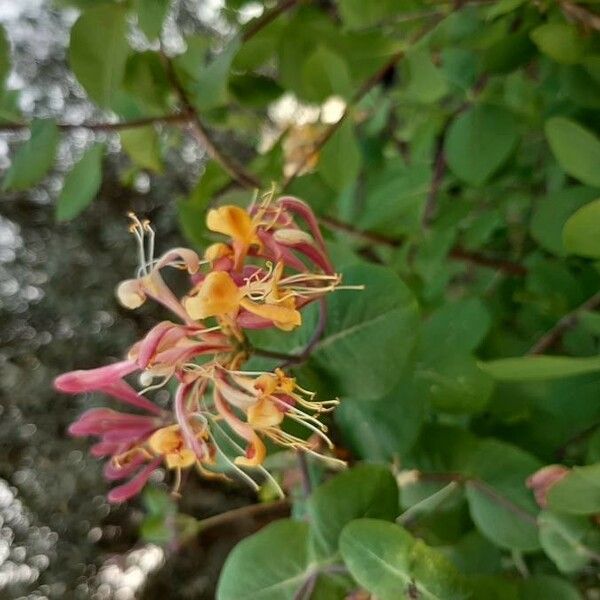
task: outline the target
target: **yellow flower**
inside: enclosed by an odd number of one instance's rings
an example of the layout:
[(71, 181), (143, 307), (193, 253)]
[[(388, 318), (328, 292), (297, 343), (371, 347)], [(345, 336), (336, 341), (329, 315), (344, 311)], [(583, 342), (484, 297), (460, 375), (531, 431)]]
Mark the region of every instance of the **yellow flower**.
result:
[(189, 467), (195, 464), (197, 460), (195, 453), (190, 449), (186, 447), (179, 425), (176, 424), (156, 430), (149, 439), (148, 444), (151, 450), (158, 456), (163, 456), (166, 464), (169, 469), (180, 469)]
[[(243, 287), (238, 287), (230, 275), (223, 271), (216, 271), (210, 273), (184, 301), (185, 309), (193, 319), (202, 319), (213, 316), (223, 318), (235, 319), (240, 308), (244, 308), (250, 313), (271, 321), (278, 327), (285, 330), (293, 329), (301, 324), (301, 314), (295, 307), (295, 301), (293, 297), (281, 297), (275, 276), (267, 285), (267, 291), (262, 293), (264, 304), (254, 301), (247, 297), (253, 293), (257, 287), (265, 287), (263, 283), (249, 283)], [(281, 269), (276, 269), (276, 274), (281, 272)]]
[(226, 205), (209, 211), (207, 217), (207, 227), (212, 231), (229, 236), (232, 240), (235, 259), (235, 269), (240, 270), (251, 246), (256, 245), (260, 246), (261, 242), (256, 233), (256, 223), (244, 209), (234, 205)]

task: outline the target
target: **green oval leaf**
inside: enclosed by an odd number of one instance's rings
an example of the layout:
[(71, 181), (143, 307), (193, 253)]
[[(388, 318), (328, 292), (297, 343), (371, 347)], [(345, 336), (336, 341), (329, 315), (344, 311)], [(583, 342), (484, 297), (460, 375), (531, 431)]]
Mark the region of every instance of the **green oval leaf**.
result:
[(309, 562), (307, 550), (308, 524), (285, 519), (274, 523), (266, 527), (256, 534), (240, 542), (229, 555), (221, 573), (216, 596), (217, 600), (292, 600), (306, 578)]
[(575, 26), (567, 23), (554, 22), (541, 25), (534, 29), (530, 34), (531, 38), (541, 51), (557, 62), (564, 64), (574, 64), (578, 62), (583, 58), (584, 48), (584, 39)]
[(548, 504), (551, 509), (567, 513), (584, 515), (600, 513), (600, 462), (592, 465), (574, 467), (569, 474), (551, 487), (548, 493)]
[(546, 136), (551, 149), (561, 167), (571, 176), (591, 186), (600, 187), (600, 141), (593, 133), (573, 120), (562, 117), (553, 117), (546, 122), (545, 127)]
[(567, 377), (593, 372), (600, 371), (600, 356), (580, 358), (561, 356), (523, 356), (525, 357), (508, 358), (479, 363), (481, 368), (498, 380), (509, 381), (522, 381), (552, 379)]
[(361, 291), (340, 291), (332, 294), (327, 303), (328, 317), (324, 334), (315, 347), (311, 359), (321, 373), (329, 377), (337, 395), (362, 399), (377, 399), (389, 392), (399, 378), (401, 370), (412, 349), (418, 328), (418, 306), (412, 293), (390, 268), (371, 265), (356, 265), (343, 271), (343, 285), (364, 285), (365, 289)]
[(569, 253), (591, 258), (600, 258), (600, 199), (598, 199), (578, 209), (566, 222), (563, 231), (563, 244), (565, 248)]
[(32, 122), (30, 130), (31, 134), (30, 138), (17, 152), (3, 182), (3, 190), (24, 190), (39, 183), (48, 172), (54, 163), (59, 137), (59, 131), (54, 121), (50, 119), (37, 119)]
[(110, 107), (123, 78), (126, 60), (129, 49), (126, 38), (127, 28), (127, 13), (124, 5), (107, 4), (93, 7), (84, 11), (72, 28), (69, 52), (70, 66), (78, 80), (93, 101), (103, 107)]
[(398, 502), (399, 491), (395, 480), (388, 468), (375, 465), (361, 465), (338, 475), (315, 490), (309, 500), (307, 508), (311, 523), (311, 539), (313, 547), (320, 555), (329, 556), (338, 550), (338, 540), (342, 530), (346, 524), (355, 519), (365, 517), (382, 519), (392, 521), (397, 517), (399, 511)]
[(470, 459), (468, 470), (475, 479), (467, 482), (466, 493), (471, 516), (480, 532), (491, 541), (500, 547), (524, 551), (532, 551), (540, 548), (536, 519), (538, 509), (531, 492), (525, 485), (526, 478), (542, 466), (537, 459), (516, 447), (506, 443), (490, 439), (480, 443)]
[(160, 147), (160, 141), (156, 129), (152, 126), (124, 130), (120, 135), (123, 147), (126, 152), (134, 163), (141, 168), (156, 172), (161, 172), (163, 168)]
[(409, 597), (410, 589), (422, 600), (462, 600), (470, 596), (463, 584), (459, 575), (449, 561), (442, 555), (415, 538), (398, 525), (370, 519), (361, 519), (352, 522), (346, 526), (341, 535), (340, 544), (341, 553), (348, 568), (359, 584), (375, 595), (380, 600), (397, 600), (404, 596)]
[(562, 514), (549, 511), (543, 511), (538, 518), (540, 542), (544, 550), (562, 572), (574, 572), (583, 568), (590, 560), (589, 554), (582, 542), (590, 527), (589, 521), (584, 517)]
[(342, 191), (352, 184), (356, 179), (360, 171), (362, 160), (361, 154), (353, 124), (347, 119), (334, 134), (321, 151), (318, 166), (319, 172), (323, 179), (335, 190)]
[(163, 23), (170, 6), (170, 0), (135, 0), (135, 7), (138, 19), (138, 25), (149, 40), (153, 40), (159, 37), (162, 29)]
[(459, 178), (473, 185), (481, 185), (491, 178), (506, 161), (516, 148), (518, 137), (516, 122), (512, 114), (506, 109), (490, 105), (480, 104), (459, 115), (449, 127), (445, 142), (445, 150), (449, 167)]
[(56, 209), (56, 217), (58, 221), (70, 220), (82, 212), (92, 201), (100, 188), (102, 180), (102, 158), (104, 150), (104, 144), (95, 144), (87, 150), (83, 156), (66, 177), (64, 183), (63, 188), (57, 202)]

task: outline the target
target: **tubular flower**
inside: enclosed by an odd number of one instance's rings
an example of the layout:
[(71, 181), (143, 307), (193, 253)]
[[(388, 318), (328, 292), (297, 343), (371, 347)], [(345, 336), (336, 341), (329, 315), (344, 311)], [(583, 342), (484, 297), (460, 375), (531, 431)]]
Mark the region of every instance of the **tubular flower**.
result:
[(219, 369), (214, 375), (214, 402), (218, 412), (237, 434), (248, 442), (246, 455), (236, 458), (236, 463), (248, 466), (255, 466), (262, 463), (265, 456), (265, 448), (260, 436), (268, 438), (278, 445), (315, 454), (313, 446), (310, 442), (285, 431), (282, 427), (286, 419), (300, 424), (322, 439), (330, 449), (334, 447), (327, 436), (327, 427), (317, 419), (321, 413), (332, 411), (339, 402), (334, 400), (320, 402), (314, 401), (314, 394), (298, 386), (294, 378), (287, 376), (280, 368), (271, 373), (249, 373)]
[[(125, 481), (111, 490), (108, 497), (111, 502), (123, 502), (140, 492), (153, 473), (162, 467), (175, 474), (174, 492), (179, 488), (182, 470), (194, 468), (204, 477), (225, 477), (232, 472), (258, 490), (258, 481), (266, 479), (283, 495), (275, 479), (264, 467), (268, 441), (287, 449), (306, 452), (337, 464), (342, 462), (321, 453), (318, 448), (333, 448), (321, 417), (336, 407), (338, 400), (321, 402), (280, 369), (269, 372), (253, 372), (242, 370), (250, 351), (244, 332), (249, 329), (272, 328), (288, 332), (302, 324), (302, 309), (317, 299), (323, 311), (323, 297), (332, 291), (358, 288), (341, 285), (341, 278), (333, 270), (315, 215), (303, 201), (290, 196), (275, 199), (272, 191), (245, 210), (236, 206), (224, 206), (208, 211), (207, 228), (230, 238), (228, 242), (217, 242), (206, 248), (202, 259), (193, 251), (182, 247), (171, 250), (158, 259), (154, 258), (155, 235), (149, 223), (131, 214), (130, 230), (138, 242), (139, 266), (134, 278), (121, 282), (116, 293), (122, 305), (134, 309), (150, 298), (168, 308), (176, 318), (159, 322), (129, 349), (124, 360), (101, 368), (68, 372), (55, 379), (56, 390), (72, 394), (99, 392), (142, 412), (136, 415), (107, 408), (93, 408), (83, 413), (69, 428), (70, 435), (98, 438), (90, 451), (94, 457), (108, 459), (103, 473), (111, 481)], [(166, 266), (187, 272), (189, 289), (181, 298), (168, 287), (160, 273)], [(174, 391), (160, 406), (152, 400), (152, 393), (160, 387)], [(290, 434), (289, 425), (302, 425), (307, 435)], [(137, 391), (126, 379), (137, 375), (142, 390)], [(204, 325), (208, 317), (216, 320), (215, 326)]]

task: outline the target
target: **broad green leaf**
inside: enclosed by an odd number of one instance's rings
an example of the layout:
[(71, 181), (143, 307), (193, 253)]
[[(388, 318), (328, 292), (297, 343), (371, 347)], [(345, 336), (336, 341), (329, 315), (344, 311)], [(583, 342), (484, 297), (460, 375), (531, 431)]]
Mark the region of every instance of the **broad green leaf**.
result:
[(560, 578), (548, 575), (535, 575), (520, 582), (519, 587), (519, 600), (582, 600), (582, 597), (574, 586), (570, 582)]
[(308, 524), (285, 519), (271, 524), (256, 534), (240, 542), (229, 555), (221, 573), (216, 595), (216, 600), (293, 600), (308, 575), (309, 561), (307, 549), (308, 531)]
[(388, 467), (364, 464), (338, 475), (315, 490), (309, 499), (307, 509), (311, 525), (312, 546), (317, 554), (327, 558), (338, 551), (338, 540), (343, 528), (352, 520), (364, 517), (392, 521), (398, 516), (398, 486)]
[(600, 371), (600, 356), (595, 357), (577, 358), (562, 356), (526, 356), (522, 357), (499, 359), (480, 363), (480, 367), (498, 380), (507, 381), (523, 381), (553, 379), (572, 376)]
[(432, 173), (430, 167), (426, 165), (417, 165), (405, 166), (401, 160), (386, 160), (384, 167), (380, 169), (370, 169), (367, 175), (364, 203), (361, 212), (357, 215), (356, 222), (358, 228), (393, 236), (397, 236), (419, 230), (421, 223), (423, 206), (430, 190)]
[(378, 266), (357, 265), (343, 270), (343, 284), (348, 285), (365, 285), (365, 290), (341, 290), (332, 294), (327, 303), (328, 315), (327, 324), (324, 334), (314, 348), (312, 361), (320, 372), (330, 378), (330, 382), (340, 396), (367, 400), (379, 398), (389, 393), (400, 376), (401, 370), (412, 349), (418, 323), (418, 306), (411, 292), (391, 270)]
[(540, 542), (544, 551), (554, 562), (559, 570), (566, 573), (578, 571), (584, 567), (590, 561), (589, 552), (582, 543), (591, 525), (586, 518), (572, 515), (556, 513), (551, 511), (542, 511), (538, 518)]
[(320, 154), (318, 166), (319, 172), (326, 183), (336, 190), (340, 192), (355, 182), (361, 169), (362, 158), (353, 124), (347, 118), (325, 145)]
[(325, 46), (321, 45), (307, 58), (302, 67), (305, 97), (310, 102), (321, 102), (333, 95), (348, 96), (351, 92), (351, 83), (349, 69), (343, 57), (329, 49)]
[(573, 120), (563, 117), (553, 117), (546, 122), (545, 127), (546, 136), (551, 149), (561, 167), (571, 176), (591, 186), (600, 187), (600, 140), (590, 131)]
[(160, 147), (160, 143), (157, 132), (153, 126), (146, 126), (122, 131), (120, 135), (123, 147), (133, 162), (141, 168), (156, 172), (161, 172), (163, 168)]
[(24, 190), (35, 185), (41, 181), (53, 165), (60, 135), (57, 127), (54, 121), (50, 119), (37, 119), (32, 122), (30, 130), (31, 134), (29, 140), (22, 145), (14, 156), (11, 166), (7, 172), (2, 185), (4, 190)]
[(9, 122), (16, 122), (20, 121), (22, 117), (20, 108), (19, 107), (19, 99), (21, 94), (19, 90), (0, 90), (0, 123), (4, 121)]
[(434, 103), (439, 101), (448, 91), (448, 86), (443, 71), (434, 65), (429, 52), (426, 48), (421, 48), (410, 53), (407, 57), (406, 67), (408, 72), (409, 80), (405, 90), (409, 96), (422, 103)]
[(533, 41), (541, 51), (557, 62), (565, 64), (573, 64), (578, 62), (583, 58), (584, 50), (584, 38), (574, 25), (562, 22), (555, 22), (541, 25), (534, 29), (530, 34)]
[(489, 330), (491, 319), (488, 311), (482, 301), (476, 297), (452, 302), (448, 302), (431, 314), (423, 325), (422, 333), (419, 340), (418, 350), (421, 357), (428, 357), (433, 361), (440, 359), (448, 353), (458, 351), (469, 352), (475, 350), (481, 343)]
[(417, 439), (425, 416), (427, 403), (418, 395), (416, 385), (402, 377), (392, 391), (383, 398), (366, 402), (352, 399), (345, 399), (336, 410), (334, 414), (335, 420), (345, 442), (353, 450), (354, 454), (364, 459), (390, 462), (405, 455)]
[(378, 0), (375, 2), (370, 2), (362, 0), (339, 0), (339, 9), (344, 25), (350, 29), (359, 28), (365, 28), (373, 25), (382, 24), (388, 18), (399, 12), (401, 8), (397, 0)]
[(487, 72), (498, 74), (508, 73), (526, 64), (535, 52), (535, 48), (530, 39), (527, 31), (518, 31), (504, 36), (486, 49), (482, 57), (482, 61), (483, 69)]
[(239, 39), (235, 38), (207, 65), (200, 68), (193, 89), (193, 100), (196, 107), (201, 110), (209, 109), (226, 103), (228, 96), (228, 86), (231, 64), (240, 44)]
[(426, 399), (438, 410), (450, 413), (474, 413), (481, 412), (487, 405), (494, 387), (494, 382), (491, 376), (480, 368), (474, 357), (468, 354), (450, 350), (444, 356), (436, 358), (425, 356), (420, 357), (415, 369), (415, 375), (417, 382), (418, 396)]
[(579, 208), (574, 214), (572, 214), (566, 222), (563, 231), (563, 243), (564, 247), (569, 253), (591, 258), (600, 258), (600, 199), (597, 199)]
[(570, 514), (587, 515), (600, 513), (600, 463), (586, 466), (575, 466), (568, 475), (552, 486), (548, 492), (548, 506), (553, 510)]
[(252, 108), (262, 108), (267, 106), (284, 93), (284, 91), (274, 79), (263, 75), (253, 74), (243, 74), (230, 77), (229, 87), (232, 93), (241, 104)]
[(0, 88), (3, 87), (10, 72), (11, 66), (11, 47), (4, 28), (0, 25)]
[(135, 8), (138, 20), (138, 25), (149, 40), (153, 40), (159, 37), (162, 29), (163, 23), (169, 9), (170, 4), (170, 0), (135, 0)]
[(168, 97), (172, 90), (163, 64), (158, 54), (154, 52), (147, 51), (130, 55), (126, 64), (123, 88), (132, 95), (139, 104), (147, 113), (161, 115), (168, 111)]
[(122, 82), (125, 70), (125, 65), (129, 49), (126, 37), (127, 29), (127, 14), (125, 5), (107, 4), (93, 7), (83, 12), (71, 29), (69, 56), (71, 68), (80, 83), (93, 101), (103, 108), (111, 107), (118, 89)]
[(340, 543), (341, 552), (348, 569), (359, 584), (375, 595), (380, 600), (397, 600), (404, 595), (408, 597), (411, 589), (423, 600), (460, 600), (468, 598), (469, 594), (451, 563), (440, 553), (416, 539), (400, 526), (372, 519), (359, 519), (348, 524), (342, 532)]
[(93, 144), (86, 152), (65, 178), (64, 185), (56, 204), (56, 218), (60, 221), (70, 220), (78, 215), (91, 203), (98, 192), (102, 181), (102, 160), (104, 149), (104, 144)]
[(456, 176), (470, 184), (478, 186), (483, 184), (493, 176), (507, 160), (516, 148), (518, 141), (518, 135), (516, 123), (512, 113), (503, 108), (490, 105), (480, 104), (459, 115), (449, 127), (445, 142), (445, 150), (449, 167)]
[(526, 478), (542, 466), (537, 459), (516, 447), (506, 443), (490, 439), (480, 443), (471, 457), (467, 469), (474, 479), (466, 483), (466, 491), (471, 517), (482, 534), (500, 547), (523, 551), (532, 551), (540, 548), (536, 519), (538, 509), (531, 492), (525, 485)]
[(206, 57), (210, 48), (211, 41), (209, 35), (200, 33), (186, 37), (185, 40), (187, 48), (184, 53), (174, 57), (173, 62), (177, 70), (179, 76), (189, 80), (196, 81), (199, 75), (204, 68)]
[[(286, 25), (285, 20), (277, 18), (263, 27), (249, 39), (242, 44), (234, 59), (233, 63), (234, 69), (249, 70), (256, 69), (273, 57), (277, 51), (277, 47), (281, 39), (282, 32)], [(253, 25), (254, 21), (250, 21), (246, 26), (250, 29)]]
[(565, 251), (563, 244), (563, 228), (568, 218), (579, 208), (598, 197), (598, 190), (593, 188), (578, 186), (563, 189), (540, 198), (536, 203), (530, 226), (531, 234), (538, 244), (546, 250), (558, 256), (565, 256)]

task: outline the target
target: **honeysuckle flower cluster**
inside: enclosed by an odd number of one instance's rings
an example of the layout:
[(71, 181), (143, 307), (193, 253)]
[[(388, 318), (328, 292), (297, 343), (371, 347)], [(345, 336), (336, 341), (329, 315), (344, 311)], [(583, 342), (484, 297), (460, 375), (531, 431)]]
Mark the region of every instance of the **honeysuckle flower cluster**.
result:
[[(273, 192), (255, 200), (247, 210), (230, 204), (208, 211), (207, 228), (228, 238), (207, 247), (202, 257), (188, 248), (174, 248), (156, 260), (154, 256), (155, 234), (149, 223), (131, 214), (131, 232), (137, 240), (140, 264), (135, 278), (124, 281), (117, 287), (117, 297), (126, 308), (135, 309), (151, 298), (172, 312), (173, 321), (161, 321), (130, 348), (124, 360), (108, 366), (66, 373), (54, 380), (57, 390), (68, 393), (102, 392), (138, 411), (123, 412), (107, 408), (93, 408), (83, 413), (68, 429), (72, 436), (94, 436), (98, 441), (90, 448), (93, 456), (107, 459), (104, 472), (107, 479), (120, 483), (107, 495), (111, 502), (123, 502), (140, 492), (154, 471), (162, 467), (174, 472), (174, 491), (179, 489), (182, 470), (194, 468), (205, 477), (225, 477), (222, 464), (258, 489), (257, 479), (268, 479), (282, 493), (276, 482), (263, 465), (268, 450), (265, 441), (337, 462), (335, 458), (317, 451), (317, 447), (333, 448), (320, 416), (336, 407), (338, 400), (317, 401), (314, 394), (300, 387), (294, 378), (278, 368), (271, 372), (253, 372), (242, 370), (250, 351), (244, 330), (266, 328), (290, 331), (302, 324), (302, 308), (341, 287), (341, 278), (333, 270), (317, 221), (308, 204), (288, 195), (275, 200)], [(187, 271), (190, 288), (181, 298), (166, 283), (161, 273), (166, 267)], [(172, 393), (167, 408), (152, 401), (152, 394), (161, 387)], [(288, 424), (296, 422), (306, 428), (308, 440), (289, 432)], [(137, 390), (124, 379), (137, 374), (141, 389)]]

